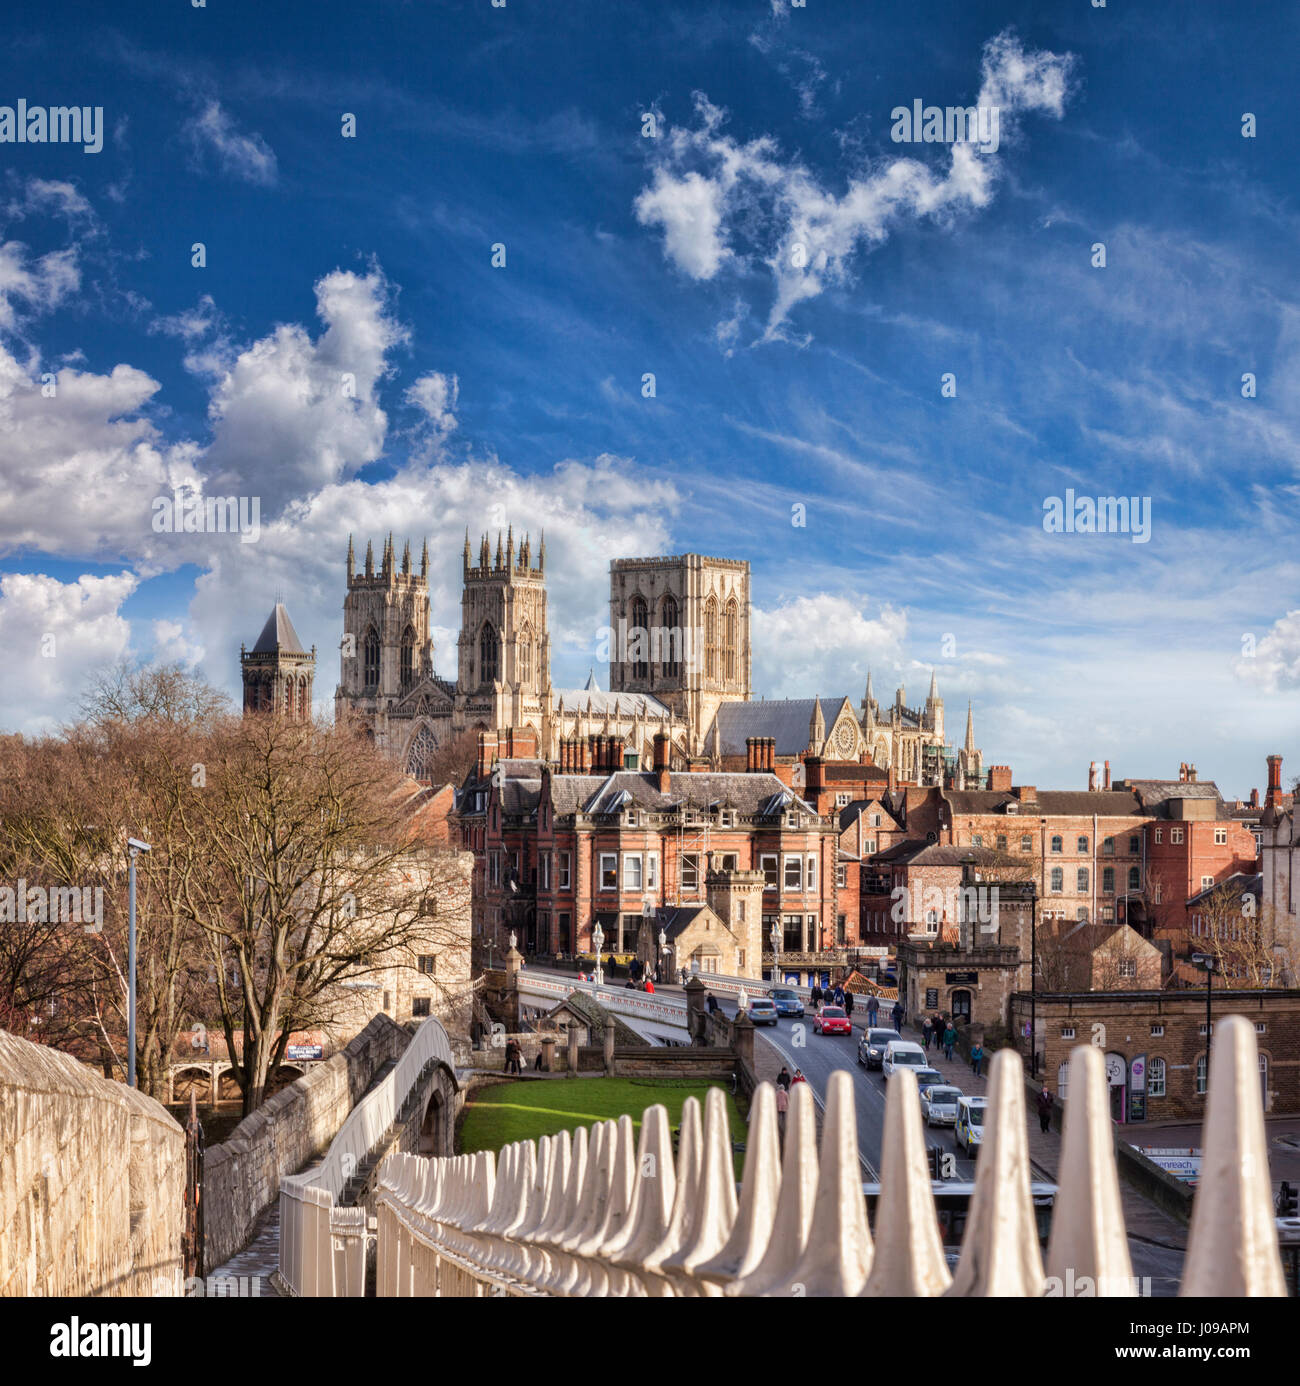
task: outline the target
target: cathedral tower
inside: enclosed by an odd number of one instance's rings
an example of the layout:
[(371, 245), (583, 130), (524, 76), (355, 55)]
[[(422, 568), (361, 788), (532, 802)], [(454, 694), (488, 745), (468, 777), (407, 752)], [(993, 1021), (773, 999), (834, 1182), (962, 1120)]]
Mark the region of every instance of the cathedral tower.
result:
[(376, 573), (372, 544), (368, 543), (363, 572), (357, 573), (351, 537), (347, 557), (347, 592), (344, 603), (344, 635), (341, 644), (340, 681), (336, 697), (336, 716), (348, 712), (362, 717), (371, 729), (377, 744), (396, 753), (402, 751), (404, 738), (390, 732), (388, 713), (420, 684), (433, 676), (433, 645), (430, 633), (427, 542), (422, 553), (419, 574), (413, 571), (409, 541), (399, 561), (390, 532)]
[(315, 646), (309, 655), (302, 647), (285, 607), (277, 601), (251, 652), (241, 645), (241, 666), (244, 713), (274, 712), (296, 720), (309, 720), (312, 716), (312, 695), (315, 667)]
[(614, 560), (610, 569), (610, 692), (648, 693), (666, 705), (691, 728), (692, 753), (703, 752), (702, 739), (722, 701), (748, 701), (751, 695), (750, 574), (748, 562), (687, 554), (682, 556)]
[(545, 579), (545, 541), (542, 535), (534, 561), (531, 539), (525, 535), (517, 550), (511, 527), (503, 541), (499, 533), (493, 557), (485, 534), (480, 541), (478, 561), (474, 564), (467, 531), (464, 548), (461, 629), (458, 647), (457, 720), (461, 725), (534, 730), (540, 739), (550, 706), (550, 672)]

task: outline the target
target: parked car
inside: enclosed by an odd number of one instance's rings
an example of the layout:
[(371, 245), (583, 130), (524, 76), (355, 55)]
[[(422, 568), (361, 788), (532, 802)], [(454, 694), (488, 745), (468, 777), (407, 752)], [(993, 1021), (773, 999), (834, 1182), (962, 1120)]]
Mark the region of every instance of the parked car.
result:
[(889, 1043), (902, 1039), (896, 1030), (886, 1028), (869, 1028), (860, 1041), (858, 1048), (858, 1061), (869, 1070), (881, 1068), (886, 1047)]
[(982, 1142), (987, 1099), (983, 1097), (973, 1097), (963, 1096), (958, 1100), (956, 1120), (954, 1127), (954, 1145), (972, 1158), (977, 1155)]
[(899, 1068), (906, 1067), (915, 1072), (928, 1068), (924, 1049), (920, 1044), (902, 1040), (894, 1040), (887, 1045), (881, 1066), (882, 1076), (888, 1079)]
[(776, 1025), (778, 1021), (778, 1010), (773, 1001), (767, 997), (756, 997), (749, 1000), (747, 1012), (749, 1018), (754, 1025)]
[(958, 1087), (935, 1083), (922, 1088), (920, 1092), (921, 1112), (927, 1126), (956, 1126), (958, 1101), (963, 1095)]
[(776, 1008), (778, 1015), (787, 1016), (805, 1017), (805, 1006), (803, 1001), (795, 991), (785, 989), (775, 989), (770, 993), (770, 997)]
[(852, 1031), (851, 1023), (843, 1007), (831, 1005), (823, 1005), (814, 1019), (814, 1031), (823, 1034), (838, 1034), (851, 1035)]

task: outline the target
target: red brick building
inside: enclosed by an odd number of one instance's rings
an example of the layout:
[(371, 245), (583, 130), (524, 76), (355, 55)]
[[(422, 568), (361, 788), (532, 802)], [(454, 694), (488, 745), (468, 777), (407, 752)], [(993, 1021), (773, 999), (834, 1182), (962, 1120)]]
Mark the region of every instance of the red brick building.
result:
[(617, 738), (590, 737), (585, 744), (562, 746), (558, 767), (533, 759), (507, 759), (480, 766), (461, 791), (459, 816), (465, 845), (475, 852), (474, 920), (476, 936), (500, 950), (513, 930), (524, 952), (577, 955), (591, 951), (594, 925), (601, 924), (605, 953), (654, 960), (659, 952), (657, 914), (661, 909), (707, 903), (737, 937), (744, 935), (742, 972), (758, 977), (776, 924), (788, 962), (832, 948), (837, 908), (837, 829), (769, 769), (771, 747), (752, 737), (747, 770), (739, 772), (669, 772), (667, 738), (656, 738), (654, 766), (647, 770), (624, 770), (624, 748)]

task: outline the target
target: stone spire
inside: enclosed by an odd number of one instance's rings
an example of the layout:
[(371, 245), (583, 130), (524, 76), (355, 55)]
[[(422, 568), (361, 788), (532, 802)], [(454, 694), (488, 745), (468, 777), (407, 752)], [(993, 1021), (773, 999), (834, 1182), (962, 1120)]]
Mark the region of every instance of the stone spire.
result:
[(976, 750), (973, 727), (973, 718), (972, 707), (968, 700), (968, 713), (965, 736), (964, 749), (969, 756), (973, 756)]
[(512, 526), (508, 526), (506, 554), (506, 565), (507, 569), (513, 569), (514, 565), (514, 544)]
[(503, 560), (502, 537), (498, 531), (498, 536), (495, 559), (495, 570), (501, 570)]
[(386, 579), (391, 578), (394, 560), (394, 544), (391, 530), (384, 547), (382, 563), (382, 576)]
[(373, 542), (368, 539), (365, 562), (365, 576), (368, 578), (373, 578), (374, 574)]
[(410, 576), (411, 572), (411, 561), (410, 544), (409, 539), (405, 542), (402, 560), (401, 572), (405, 576)]
[(472, 560), (471, 550), (468, 527), (467, 525), (465, 532), (465, 537), (463, 555), (463, 564), (466, 575), (470, 568)]
[(540, 540), (538, 571), (543, 573), (544, 569), (546, 550), (544, 532), (544, 527), (541, 531)]
[(481, 540), (480, 551), (480, 567), (484, 570), (488, 569), (490, 562), (489, 540), (488, 535), (484, 533)]
[(348, 543), (347, 558), (346, 562), (347, 566), (347, 577), (350, 584), (354, 576), (355, 568), (355, 555), (352, 535), (350, 533)]
[(421, 578), (427, 578), (428, 572), (428, 546), (427, 537), (423, 541), (421, 557)]
[(929, 701), (934, 702), (938, 700), (937, 677), (937, 671), (932, 671), (932, 676), (929, 694)]
[(815, 699), (813, 712), (810, 718), (809, 733), (810, 747), (815, 753), (819, 753), (826, 736), (826, 730), (823, 712), (819, 697)]

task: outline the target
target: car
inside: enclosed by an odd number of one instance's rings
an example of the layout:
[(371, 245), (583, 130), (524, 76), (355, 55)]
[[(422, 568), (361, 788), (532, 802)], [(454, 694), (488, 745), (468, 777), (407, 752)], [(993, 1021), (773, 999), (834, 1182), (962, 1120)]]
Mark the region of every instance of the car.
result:
[(805, 1006), (803, 1001), (796, 992), (788, 989), (775, 989), (770, 993), (770, 997), (776, 1008), (778, 1015), (783, 1016), (791, 1015), (798, 1017), (805, 1017)]
[(778, 1022), (778, 1011), (773, 1001), (766, 997), (756, 997), (749, 1000), (747, 1011), (750, 1020), (755, 1026), (762, 1025), (770, 1025), (775, 1026)]
[(831, 1005), (823, 1005), (814, 1019), (814, 1031), (823, 1034), (838, 1034), (851, 1035), (852, 1031), (851, 1023), (843, 1007)]
[(889, 1043), (902, 1039), (896, 1030), (885, 1028), (869, 1028), (860, 1041), (858, 1049), (858, 1061), (869, 1070), (881, 1068), (886, 1047)]
[(958, 1102), (963, 1095), (959, 1088), (941, 1083), (933, 1083), (921, 1088), (920, 1093), (921, 1112), (927, 1126), (955, 1126)]
[(887, 1045), (881, 1066), (882, 1076), (887, 1079), (900, 1068), (907, 1068), (915, 1073), (928, 1067), (923, 1047), (918, 1043), (901, 1040), (894, 1040)]
[(933, 1085), (947, 1085), (949, 1081), (940, 1071), (927, 1067), (923, 1067), (915, 1072), (918, 1091)]
[(954, 1145), (971, 1157), (976, 1156), (982, 1143), (985, 1113), (987, 1106), (987, 1099), (983, 1097), (972, 1097), (964, 1096), (958, 1099), (956, 1119), (954, 1126)]

